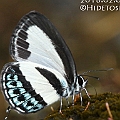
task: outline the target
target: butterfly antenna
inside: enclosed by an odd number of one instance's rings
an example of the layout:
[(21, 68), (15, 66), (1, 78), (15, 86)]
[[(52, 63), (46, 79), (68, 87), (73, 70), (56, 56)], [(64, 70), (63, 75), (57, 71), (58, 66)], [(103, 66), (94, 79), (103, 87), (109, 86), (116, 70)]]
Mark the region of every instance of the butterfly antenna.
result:
[(115, 70), (112, 68), (106, 68), (108, 69), (96, 70), (90, 70), (82, 73), (82, 74), (86, 74), (92, 72), (101, 72)]
[(10, 114), (11, 108), (9, 105), (6, 111), (7, 115), (4, 120), (7, 120)]
[(99, 77), (87, 75), (79, 75), (81, 76), (85, 76), (93, 78), (99, 80)]

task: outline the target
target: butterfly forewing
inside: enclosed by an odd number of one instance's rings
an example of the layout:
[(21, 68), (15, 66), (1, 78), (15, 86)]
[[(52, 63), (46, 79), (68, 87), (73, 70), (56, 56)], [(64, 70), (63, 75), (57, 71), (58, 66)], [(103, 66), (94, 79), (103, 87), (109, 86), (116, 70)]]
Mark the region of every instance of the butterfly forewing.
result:
[(74, 62), (71, 54), (69, 50), (69, 49), (61, 36), (56, 29), (52, 24), (46, 17), (39, 13), (34, 11), (33, 11), (22, 17), (22, 18), (19, 22), (13, 33), (11, 40), (10, 49), (10, 53), (14, 60), (19, 61), (23, 61), (25, 60), (33, 62), (44, 65), (44, 66), (52, 68), (56, 70), (65, 76), (68, 83), (71, 84), (73, 83), (76, 76), (76, 70)]

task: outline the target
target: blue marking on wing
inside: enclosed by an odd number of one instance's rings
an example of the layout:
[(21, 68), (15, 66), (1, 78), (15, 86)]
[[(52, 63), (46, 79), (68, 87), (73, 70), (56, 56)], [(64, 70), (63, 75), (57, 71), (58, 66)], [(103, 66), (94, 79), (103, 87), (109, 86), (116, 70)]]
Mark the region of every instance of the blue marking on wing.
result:
[(6, 84), (7, 87), (10, 88), (23, 87), (22, 83), (20, 81), (14, 82), (16, 81), (8, 81)]
[(7, 76), (7, 80), (13, 80), (17, 81), (18, 79), (18, 75), (8, 74)]

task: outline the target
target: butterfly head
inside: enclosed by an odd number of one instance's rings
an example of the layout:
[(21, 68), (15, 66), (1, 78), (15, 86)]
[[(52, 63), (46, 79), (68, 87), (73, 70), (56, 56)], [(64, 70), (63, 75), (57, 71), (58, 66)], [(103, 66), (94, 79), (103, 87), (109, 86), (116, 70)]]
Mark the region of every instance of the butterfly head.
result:
[[(83, 78), (81, 75), (79, 75), (76, 77), (75, 86), (74, 87), (76, 88), (74, 90), (73, 96), (76, 94), (80, 94), (80, 100), (81, 100), (81, 107), (83, 102), (82, 100), (82, 93), (81, 94), (82, 90), (85, 90), (86, 93), (89, 99), (90, 97), (85, 87), (86, 87), (88, 80)], [(74, 97), (73, 97), (74, 98)], [(73, 100), (74, 100), (74, 99)]]
[(79, 87), (81, 90), (86, 87), (88, 80), (87, 79), (85, 80), (82, 76), (78, 76), (78, 81)]
[(78, 75), (76, 79), (76, 85), (75, 89), (76, 87), (75, 92), (76, 94), (79, 93), (84, 89), (87, 89), (84, 87), (86, 87), (88, 80), (86, 78), (86, 80), (80, 75)]

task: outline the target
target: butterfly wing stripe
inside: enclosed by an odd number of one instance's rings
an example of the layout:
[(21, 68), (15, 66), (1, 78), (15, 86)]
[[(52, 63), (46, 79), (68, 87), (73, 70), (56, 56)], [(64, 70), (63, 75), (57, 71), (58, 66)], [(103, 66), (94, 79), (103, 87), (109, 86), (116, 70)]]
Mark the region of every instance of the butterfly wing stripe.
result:
[[(17, 26), (13, 34), (14, 37), (11, 38), (11, 44), (10, 51), (12, 56), (15, 60), (20, 61), (26, 59), (30, 61), (45, 65), (46, 66), (53, 68), (60, 72), (62, 74), (66, 75), (67, 81), (71, 84), (73, 83), (76, 75), (76, 70), (74, 62), (71, 54), (63, 39), (56, 29), (48, 19), (42, 15), (37, 12), (33, 11), (24, 16), (20, 21)], [(24, 39), (24, 41), (26, 41), (29, 45), (28, 49), (25, 44), (25, 47), (19, 44), (15, 41), (19, 41), (20, 39)], [(24, 53), (22, 51), (21, 53), (20, 47), (25, 48)], [(26, 52), (30, 53), (26, 55), (25, 52)], [(48, 63), (50, 64), (45, 64)], [(14, 47), (13, 45), (14, 43)]]
[(38, 67), (35, 68), (45, 77), (54, 88), (61, 97), (63, 93), (62, 94), (62, 89), (63, 89), (59, 80), (60, 79), (57, 79), (55, 75), (51, 72), (46, 69), (43, 69), (42, 67), (42, 69)]
[(21, 48), (28, 49), (29, 47), (29, 43), (19, 37), (17, 41), (17, 45), (23, 47)]

